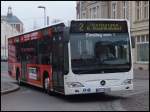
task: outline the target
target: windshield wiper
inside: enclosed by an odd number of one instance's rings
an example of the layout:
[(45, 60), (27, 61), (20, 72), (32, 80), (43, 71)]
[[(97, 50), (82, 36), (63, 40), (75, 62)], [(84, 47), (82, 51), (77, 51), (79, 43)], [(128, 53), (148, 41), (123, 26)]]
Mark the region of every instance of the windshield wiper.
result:
[(81, 71), (76, 73), (81, 74), (82, 74), (90, 72), (88, 71)]

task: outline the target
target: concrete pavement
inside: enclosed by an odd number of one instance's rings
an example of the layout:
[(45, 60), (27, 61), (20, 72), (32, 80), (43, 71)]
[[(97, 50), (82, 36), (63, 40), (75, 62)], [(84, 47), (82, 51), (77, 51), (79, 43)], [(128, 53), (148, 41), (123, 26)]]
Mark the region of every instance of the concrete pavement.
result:
[(127, 110), (128, 111), (149, 111), (149, 91), (141, 93), (137, 94), (134, 94), (130, 96), (129, 96), (126, 98), (120, 101), (123, 108)]
[[(125, 95), (126, 98), (120, 101), (121, 104), (123, 108), (124, 108), (129, 111), (149, 111), (149, 90), (144, 90), (142, 91), (133, 93), (132, 95), (132, 92), (129, 96), (129, 93), (126, 97)], [(134, 69), (134, 80), (141, 80), (142, 82), (145, 81), (149, 81), (149, 71), (147, 70), (140, 70), (136, 69), (135, 71)]]
[(15, 79), (14, 81), (10, 76), (9, 78), (8, 72), (1, 72), (1, 95), (5, 94), (18, 90), (20, 88), (18, 84), (17, 86)]
[(9, 82), (7, 82), (1, 81), (1, 95), (5, 94), (18, 90), (20, 87), (16, 84)]
[(134, 79), (147, 80), (149, 80), (149, 70), (144, 70), (134, 69)]

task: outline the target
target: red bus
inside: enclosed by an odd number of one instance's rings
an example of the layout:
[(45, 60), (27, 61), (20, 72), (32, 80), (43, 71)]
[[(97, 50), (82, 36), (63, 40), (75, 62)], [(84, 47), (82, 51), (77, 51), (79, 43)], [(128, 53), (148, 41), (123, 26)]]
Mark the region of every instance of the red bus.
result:
[(58, 24), (54, 25), (48, 27), (33, 31), (13, 37), (8, 39), (8, 68), (9, 74), (17, 80), (19, 84), (23, 82), (39, 87), (46, 89), (49, 88), (50, 90), (54, 90), (59, 92), (63, 92), (64, 91), (62, 70), (63, 70), (65, 65), (66, 67), (68, 62), (63, 60), (68, 59), (66, 54), (67, 54), (66, 44), (63, 39), (64, 35), (63, 29), (64, 31), (65, 26), (62, 22)]
[[(128, 23), (126, 20), (72, 20), (70, 26), (66, 27), (64, 23), (60, 23), (36, 30), (26, 33), (15, 36), (8, 39), (8, 71), (10, 75), (17, 80), (19, 84), (22, 82), (45, 89), (48, 93), (57, 92), (65, 95), (82, 94), (97, 93), (110, 91), (127, 90), (133, 90), (133, 73), (131, 45), (131, 41)], [(107, 56), (103, 54), (108, 53)]]

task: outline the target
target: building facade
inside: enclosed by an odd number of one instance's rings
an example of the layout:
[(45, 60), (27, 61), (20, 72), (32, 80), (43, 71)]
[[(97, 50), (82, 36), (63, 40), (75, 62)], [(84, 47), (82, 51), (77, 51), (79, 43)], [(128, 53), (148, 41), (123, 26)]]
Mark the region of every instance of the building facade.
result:
[(1, 19), (1, 59), (9, 57), (8, 56), (8, 43), (7, 39), (12, 36), (19, 34), (19, 32), (15, 29), (17, 28), (12, 27), (10, 24), (5, 21), (2, 21)]
[(132, 35), (135, 39), (135, 53), (134, 51), (135, 55), (134, 55), (135, 60), (135, 64), (137, 68), (142, 67), (147, 69), (148, 67), (149, 69), (148, 63), (149, 65), (149, 1), (133, 1), (135, 2), (131, 2), (132, 19), (131, 26), (132, 26), (131, 29)]
[(110, 17), (108, 15), (108, 2), (106, 1), (107, 2), (101, 1), (77, 1), (77, 6), (76, 8), (77, 12), (76, 10), (77, 14), (77, 19), (90, 18), (106, 18)]
[(1, 16), (1, 59), (9, 57), (8, 56), (8, 41), (7, 43), (8, 38), (19, 34), (22, 33), (23, 33), (23, 24), (17, 17), (12, 14), (11, 6), (10, 8), (9, 6), (7, 16)]
[(98, 18), (101, 19), (105, 18), (122, 19), (126, 19), (129, 21), (131, 30), (131, 36), (134, 37), (135, 43), (135, 48), (133, 48), (133, 53), (135, 68), (138, 68), (149, 69), (149, 1), (77, 1), (76, 14), (77, 12), (77, 19), (94, 18), (94, 19)]
[(12, 27), (16, 28), (17, 31), (21, 33), (23, 33), (23, 24), (19, 18), (14, 15), (13, 16), (12, 9), (11, 7), (8, 7), (8, 12), (6, 16), (1, 16), (1, 20), (5, 21), (11, 25)]

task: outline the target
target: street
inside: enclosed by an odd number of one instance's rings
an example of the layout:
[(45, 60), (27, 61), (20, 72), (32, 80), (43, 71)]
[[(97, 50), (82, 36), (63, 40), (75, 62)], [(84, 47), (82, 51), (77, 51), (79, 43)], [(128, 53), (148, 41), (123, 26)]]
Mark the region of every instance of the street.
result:
[[(114, 111), (121, 110), (130, 111), (128, 110), (134, 111), (138, 110), (139, 111), (148, 111), (149, 109), (149, 78), (143, 78), (141, 79), (138, 77), (139, 78), (134, 80), (134, 90), (132, 91), (119, 92), (115, 92), (103, 94), (98, 94), (73, 96), (67, 97), (60, 95), (57, 94), (53, 96), (51, 96), (45, 93), (41, 89), (24, 84), (20, 87), (20, 90), (3, 95), (1, 95), (1, 110), (6, 111), (20, 111), (18, 110), (25, 111), (53, 111)], [(16, 82), (10, 78), (6, 73), (7, 69), (7, 67), (6, 63), (1, 63), (1, 80), (10, 81), (14, 83)], [(133, 104), (135, 105), (130, 105)]]

